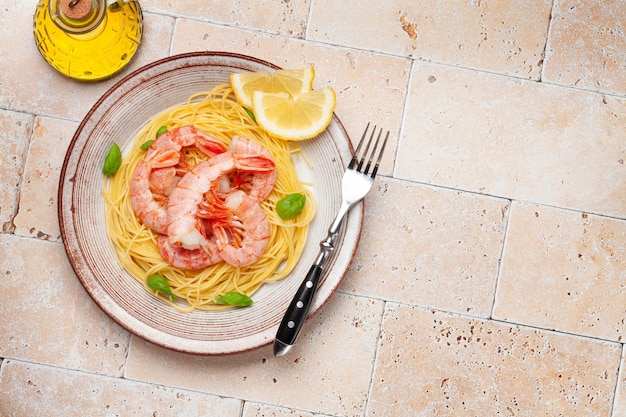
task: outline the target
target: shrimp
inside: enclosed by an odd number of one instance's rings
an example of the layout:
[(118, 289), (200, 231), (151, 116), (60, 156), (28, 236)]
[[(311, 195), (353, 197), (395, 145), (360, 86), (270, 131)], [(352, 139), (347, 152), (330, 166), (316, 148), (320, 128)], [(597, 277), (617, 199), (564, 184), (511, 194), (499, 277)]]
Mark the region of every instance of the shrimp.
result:
[[(262, 172), (247, 172), (241, 171), (235, 174), (234, 183), (234, 188), (241, 189), (245, 191), (259, 203), (263, 201), (271, 192), (276, 180), (276, 169)], [(244, 137), (239, 136), (235, 136), (229, 144), (228, 151), (236, 155), (257, 155), (271, 159), (271, 153), (258, 143)]]
[(271, 233), (270, 222), (258, 202), (252, 197), (240, 190), (234, 192), (228, 196), (225, 202), (225, 206), (231, 209), (232, 217), (229, 222), (219, 222), (212, 225), (219, 256), (232, 266), (241, 267), (250, 265), (259, 259), (267, 247)]
[(165, 210), (163, 202), (156, 199), (151, 190), (149, 180), (151, 168), (148, 162), (140, 161), (135, 170), (130, 185), (130, 199), (133, 210), (142, 224), (159, 233), (164, 233), (167, 225), (167, 214)]
[(165, 233), (167, 229), (167, 222), (166, 199), (167, 194), (173, 189), (179, 178), (175, 172), (173, 176), (171, 169), (183, 162), (182, 149), (193, 146), (209, 157), (225, 152), (226, 148), (222, 143), (192, 126), (182, 126), (160, 135), (148, 149), (144, 158), (136, 166), (130, 185), (130, 200), (133, 210), (139, 219), (141, 223), (158, 233)]
[(265, 172), (276, 169), (273, 161), (265, 157), (245, 155), (234, 155), (226, 151), (198, 164), (179, 181), (169, 197), (167, 208), (167, 226), (166, 233), (172, 246), (192, 250), (206, 246), (209, 242), (200, 230), (200, 206), (206, 193), (210, 192), (214, 184), (218, 182), (221, 176), (226, 175), (236, 170), (251, 172)]
[(160, 253), (164, 260), (174, 267), (192, 270), (202, 269), (222, 261), (217, 251), (217, 247), (215, 243), (215, 239), (210, 239), (205, 246), (192, 250), (185, 249), (181, 247), (175, 247), (170, 243), (167, 235), (160, 234), (157, 239), (157, 243), (159, 248)]
[(209, 157), (225, 152), (228, 149), (222, 143), (213, 137), (199, 130), (192, 125), (187, 125), (179, 127), (160, 135), (150, 147), (147, 152), (147, 157), (154, 152), (175, 152), (180, 154), (181, 150), (193, 146)]
[(154, 194), (155, 198), (159, 196), (169, 197), (174, 188), (181, 177), (179, 176), (176, 167), (166, 167), (155, 169), (150, 173), (149, 179), (150, 183), (150, 191)]

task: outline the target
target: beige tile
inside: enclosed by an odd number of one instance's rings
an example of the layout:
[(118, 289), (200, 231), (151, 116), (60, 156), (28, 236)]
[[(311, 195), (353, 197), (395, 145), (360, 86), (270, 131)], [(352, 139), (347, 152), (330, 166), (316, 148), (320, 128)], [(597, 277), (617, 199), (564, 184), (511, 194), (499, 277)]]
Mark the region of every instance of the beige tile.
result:
[(57, 196), (60, 172), (67, 149), (77, 126), (76, 123), (62, 120), (42, 117), (35, 119), (35, 125), (25, 169), (21, 190), (19, 211), (14, 220), (16, 234), (36, 237), (44, 239), (60, 239), (60, 233), (57, 212)]
[(141, 0), (143, 9), (158, 13), (189, 17), (195, 20), (200, 20), (232, 26), (259, 30), (271, 33), (288, 35), (292, 37), (303, 38), (305, 33), (311, 0), (292, 0), (279, 2), (268, 0), (240, 0), (236, 2), (224, 1), (179, 0), (175, 2), (165, 2), (157, 0)]
[(626, 417), (626, 351), (626, 344), (624, 347), (624, 352), (622, 355), (622, 359), (618, 381), (618, 387), (617, 385), (615, 404), (614, 404), (612, 417)]
[(284, 408), (255, 403), (246, 401), (242, 417), (323, 417), (323, 414), (318, 414), (299, 411), (297, 410)]
[(617, 341), (622, 341), (626, 330), (626, 288), (624, 280), (626, 276), (626, 221), (567, 211), (535, 205), (514, 203), (512, 208), (493, 314), (495, 318), (514, 322)]
[(12, 231), (14, 227), (12, 221), (17, 211), (19, 188), (23, 171), (23, 167), (33, 127), (33, 117), (29, 115), (0, 110), (0, 224), (2, 232)]
[(400, 305), (387, 304), (372, 390), (367, 416), (429, 417), (434, 416), (609, 416), (614, 393), (621, 350), (618, 344), (462, 317)]
[(224, 396), (234, 396), (257, 402), (289, 408), (295, 408), (312, 413), (352, 416), (362, 415), (368, 393), (376, 345), (382, 313), (382, 302), (336, 294), (324, 308), (305, 324), (296, 344), (288, 356), (275, 359), (269, 346), (250, 352), (233, 356), (215, 357), (201, 357), (176, 353), (133, 338), (126, 366), (125, 378), (206, 392)]
[(179, 417), (190, 416), (239, 417), (241, 412), (241, 401), (177, 389), (78, 372), (58, 369), (29, 363), (14, 361), (4, 361), (0, 378), (0, 415), (7, 416), (144, 416), (162, 417), (173, 416)]
[(586, 0), (580, 1), (555, 0), (549, 38), (547, 43), (545, 65), (542, 79), (549, 82), (622, 95), (626, 94), (626, 79), (624, 75), (626, 68), (626, 34), (623, 29), (626, 18), (626, 6), (623, 1)]
[(78, 281), (67, 260), (62, 244), (0, 233), (0, 292), (2, 299), (0, 306), (0, 315), (2, 322), (0, 329), (0, 357), (17, 359), (114, 376), (121, 376), (129, 341), (129, 334), (113, 323), (91, 300)]
[[(0, 19), (0, 54), (3, 58), (0, 62), (0, 85), (2, 89), (0, 96), (0, 107), (43, 115), (47, 115), (76, 120), (81, 120), (99, 97), (109, 88), (132, 70), (155, 60), (167, 56), (174, 22), (172, 18), (144, 13), (144, 36), (137, 54), (125, 70), (112, 79), (103, 82), (87, 83), (71, 80), (57, 73), (41, 56), (35, 44), (33, 33), (33, 17), (37, 3), (33, 1), (21, 2), (5, 1)], [(20, 53), (15, 53), (16, 45), (19, 45)]]
[(316, 73), (314, 88), (332, 86), (337, 94), (337, 114), (353, 141), (358, 141), (368, 120), (391, 131), (391, 141), (385, 154), (380, 173), (390, 174), (397, 141), (397, 135), (401, 123), (406, 89), (410, 67), (410, 60), (367, 52), (334, 47), (328, 45), (308, 43), (292, 39), (281, 39), (279, 43), (275, 37), (255, 32), (220, 27), (189, 20), (181, 20), (177, 24), (172, 47), (172, 54), (202, 50), (233, 51), (263, 59), (285, 68), (298, 68), (308, 65), (314, 66)]
[(626, 150), (623, 139), (626, 135), (626, 100), (602, 96), (598, 94), (428, 63), (419, 63), (414, 67), (407, 104), (405, 121), (398, 149), (395, 177), (498, 196), (626, 218), (626, 163)]
[(540, 75), (552, 1), (546, 0), (535, 0), (526, 2), (486, 1), (479, 0), (464, 2), (417, 2), (405, 0), (393, 0), (382, 3), (354, 0), (345, 1), (321, 0), (313, 3), (307, 37), (311, 39), (359, 48), (368, 49), (455, 65), (480, 69), (530, 79), (538, 79)]
[[(509, 201), (437, 188), (381, 177), (365, 200), (365, 218), (358, 250), (341, 290), (373, 297), (487, 317), (491, 312), (508, 208)], [(391, 236), (382, 241), (379, 236)]]

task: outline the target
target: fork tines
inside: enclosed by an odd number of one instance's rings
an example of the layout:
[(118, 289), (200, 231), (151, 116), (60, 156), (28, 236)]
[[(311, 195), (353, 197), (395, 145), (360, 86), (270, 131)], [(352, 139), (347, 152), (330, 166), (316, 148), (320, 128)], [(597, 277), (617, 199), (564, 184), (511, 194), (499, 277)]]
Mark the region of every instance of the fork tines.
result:
[[(379, 131), (371, 151), (368, 158), (368, 153), (376, 132), (376, 126), (374, 126), (368, 141), (366, 142), (364, 151), (360, 155), (361, 148), (367, 135), (370, 125), (369, 121), (359, 142), (352, 158), (348, 166), (349, 169), (354, 169), (364, 174), (369, 175), (373, 178), (376, 176), (389, 135), (389, 130), (387, 132), (371, 172), (370, 172), (383, 131), (381, 127)], [(367, 159), (367, 163), (364, 170), (362, 168)]]

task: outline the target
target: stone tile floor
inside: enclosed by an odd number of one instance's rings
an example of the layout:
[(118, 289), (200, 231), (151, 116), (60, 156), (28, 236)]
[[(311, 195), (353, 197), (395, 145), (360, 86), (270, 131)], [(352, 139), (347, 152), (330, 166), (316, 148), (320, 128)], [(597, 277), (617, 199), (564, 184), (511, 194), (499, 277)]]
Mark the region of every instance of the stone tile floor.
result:
[(94, 84), (77, 83), (55, 73), (40, 56), (32, 40), (33, 1), (0, 0), (0, 359), (0, 416), (220, 416), (224, 417), (295, 416), (559, 416), (626, 417), (626, 363), (624, 357), (626, 317), (626, 0), (535, 0), (521, 2), (478, 0), (439, 2), (392, 0), (387, 2), (314, 0), (213, 2), (141, 0), (146, 30), (140, 51), (125, 73), (164, 56), (200, 50), (233, 51), (262, 58), (284, 67), (316, 66), (316, 87), (333, 86), (338, 95), (337, 115), (355, 137), (368, 120), (391, 129), (394, 138), (374, 190), (366, 199), (366, 216), (359, 251), (337, 295), (308, 323), (291, 356), (275, 359), (269, 347), (228, 357), (199, 357), (165, 350), (127, 333), (97, 308), (73, 274), (60, 240), (56, 203), (59, 171), (70, 139), (87, 110), (120, 77)]

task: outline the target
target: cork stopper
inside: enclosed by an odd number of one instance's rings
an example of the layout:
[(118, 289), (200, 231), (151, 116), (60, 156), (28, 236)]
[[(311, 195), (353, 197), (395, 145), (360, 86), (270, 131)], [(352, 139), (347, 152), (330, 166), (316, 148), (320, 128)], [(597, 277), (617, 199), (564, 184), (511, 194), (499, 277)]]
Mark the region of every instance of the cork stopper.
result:
[(87, 18), (92, 11), (92, 0), (59, 0), (60, 7), (63, 14), (69, 18), (75, 20), (83, 20)]

